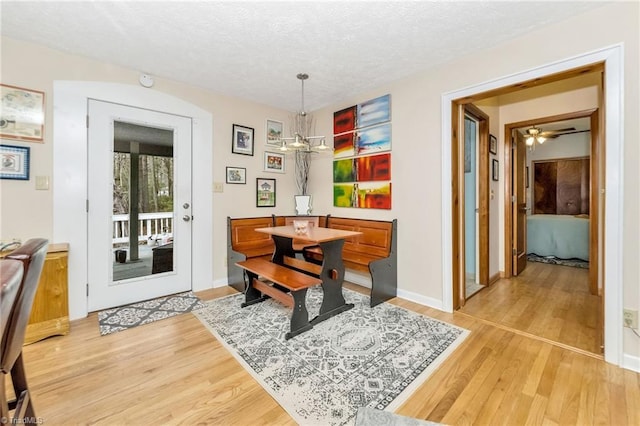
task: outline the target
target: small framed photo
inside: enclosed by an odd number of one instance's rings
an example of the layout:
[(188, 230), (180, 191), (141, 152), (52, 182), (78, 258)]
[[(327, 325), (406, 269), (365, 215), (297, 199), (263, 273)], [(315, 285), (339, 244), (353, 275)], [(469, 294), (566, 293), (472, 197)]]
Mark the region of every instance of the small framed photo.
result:
[(257, 207), (276, 207), (276, 179), (261, 178), (257, 178), (256, 181)]
[(0, 179), (29, 180), (30, 148), (10, 145), (0, 145)]
[(44, 92), (8, 85), (0, 84), (0, 97), (1, 101), (0, 116), (0, 137), (8, 139), (36, 142), (43, 142), (45, 109), (44, 98)]
[(489, 137), (489, 150), (491, 154), (497, 154), (497, 138), (493, 135), (490, 134)]
[(236, 167), (226, 167), (226, 184), (246, 184), (246, 168)]
[(492, 161), (492, 180), (495, 181), (499, 181), (499, 164), (498, 160), (494, 159)]
[(247, 155), (253, 156), (254, 150), (254, 129), (252, 128), (236, 124), (233, 124), (232, 137), (232, 153)]
[(285, 155), (280, 153), (268, 152), (268, 151), (264, 153), (264, 171), (268, 172), (285, 173)]
[(267, 138), (266, 143), (269, 145), (280, 145), (280, 140), (283, 134), (283, 123), (275, 120), (267, 119), (266, 124), (266, 132)]

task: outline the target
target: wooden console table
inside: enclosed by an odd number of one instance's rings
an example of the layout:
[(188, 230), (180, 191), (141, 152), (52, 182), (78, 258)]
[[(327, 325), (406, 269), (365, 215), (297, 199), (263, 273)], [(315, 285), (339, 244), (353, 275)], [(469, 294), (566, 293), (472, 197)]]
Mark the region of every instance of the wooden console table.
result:
[(70, 327), (68, 309), (68, 255), (69, 245), (65, 243), (49, 244), (47, 254), (34, 300), (30, 317), (25, 336), (25, 345), (30, 344), (51, 336), (68, 334)]

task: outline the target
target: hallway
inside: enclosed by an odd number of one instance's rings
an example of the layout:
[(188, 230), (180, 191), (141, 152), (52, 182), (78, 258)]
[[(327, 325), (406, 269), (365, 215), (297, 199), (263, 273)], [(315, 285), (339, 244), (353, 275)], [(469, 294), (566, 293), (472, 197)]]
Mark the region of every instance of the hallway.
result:
[(528, 262), (525, 270), (517, 277), (500, 280), (488, 288), (473, 296), (459, 312), (505, 327), (594, 354), (601, 355), (600, 344), (601, 331), (598, 324), (598, 318), (601, 308), (600, 297), (589, 294), (589, 270), (585, 269), (534, 262)]

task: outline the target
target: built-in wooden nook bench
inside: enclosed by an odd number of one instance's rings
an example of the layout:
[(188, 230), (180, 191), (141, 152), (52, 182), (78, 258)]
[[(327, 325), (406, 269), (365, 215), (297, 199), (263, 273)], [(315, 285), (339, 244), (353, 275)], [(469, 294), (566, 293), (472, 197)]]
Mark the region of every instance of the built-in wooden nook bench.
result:
[(262, 258), (269, 260), (273, 254), (274, 250), (274, 244), (270, 235), (254, 231), (257, 228), (270, 227), (275, 225), (274, 217), (269, 216), (265, 217), (243, 218), (227, 218), (227, 264), (228, 284), (240, 292), (245, 292), (244, 270), (235, 264), (248, 259), (257, 258)]
[[(334, 217), (328, 216), (304, 216), (307, 220), (318, 221), (318, 226), (362, 232), (362, 235), (345, 240), (342, 256), (346, 268), (370, 273), (372, 285), (370, 300), (371, 307), (397, 296), (397, 219), (389, 221)], [(228, 218), (228, 237), (227, 258), (228, 284), (241, 292), (245, 292), (246, 287), (243, 269), (235, 263), (254, 258), (271, 259), (274, 251), (274, 244), (270, 235), (254, 231), (258, 228), (285, 225), (301, 217), (272, 215), (268, 217), (240, 218)], [(286, 265), (301, 271), (317, 275), (319, 270), (305, 262), (292, 258), (285, 259)], [(310, 247), (303, 250), (305, 261), (322, 265), (322, 252), (319, 247)]]
[(248, 277), (248, 284), (245, 294), (245, 302), (240, 306), (244, 307), (261, 302), (268, 298), (272, 298), (282, 303), (292, 309), (290, 324), (290, 331), (285, 335), (285, 339), (289, 339), (303, 332), (312, 328), (309, 318), (305, 300), (307, 289), (323, 283), (321, 279), (308, 275), (259, 257), (255, 257), (237, 263), (238, 267), (246, 270)]
[[(370, 299), (370, 307), (374, 306), (392, 298), (397, 295), (397, 219), (386, 221), (346, 218), (327, 216), (327, 227), (331, 228), (361, 232), (362, 234), (345, 240), (342, 256), (346, 268), (370, 273), (372, 285)], [(304, 249), (305, 261), (322, 263), (322, 251), (316, 247)]]

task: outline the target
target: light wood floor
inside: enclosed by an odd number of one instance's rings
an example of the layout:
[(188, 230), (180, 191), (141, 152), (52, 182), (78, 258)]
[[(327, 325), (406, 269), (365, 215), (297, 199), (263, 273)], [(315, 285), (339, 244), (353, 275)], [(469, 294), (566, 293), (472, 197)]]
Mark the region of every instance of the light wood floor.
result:
[(589, 274), (587, 269), (533, 262), (528, 262), (526, 268), (518, 277), (502, 279), (470, 298), (460, 312), (498, 324), (596, 354), (601, 355), (601, 327), (598, 321), (602, 308), (601, 297), (589, 294)]
[[(91, 314), (87, 319), (73, 321), (70, 335), (51, 338), (25, 347), (24, 354), (36, 413), (46, 425), (102, 424), (165, 425), (170, 424), (233, 425), (280, 425), (295, 424), (288, 415), (193, 315), (187, 314), (106, 336), (99, 336), (96, 314)], [(464, 314), (448, 314), (396, 298), (394, 304), (470, 329), (471, 333), (465, 341), (431, 377), (397, 412), (403, 415), (455, 425), (595, 424), (620, 425), (640, 425), (640, 374), (614, 367), (598, 359), (500, 328)], [(229, 287), (199, 293), (204, 300), (234, 292)]]

